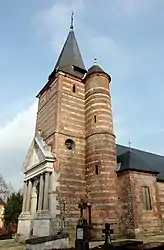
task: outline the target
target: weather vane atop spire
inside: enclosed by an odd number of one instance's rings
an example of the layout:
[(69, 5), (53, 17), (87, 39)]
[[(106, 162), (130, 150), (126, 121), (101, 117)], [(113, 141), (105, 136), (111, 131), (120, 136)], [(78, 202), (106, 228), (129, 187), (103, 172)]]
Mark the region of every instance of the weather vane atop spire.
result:
[(70, 29), (73, 30), (73, 22), (74, 18), (73, 20), (74, 14), (73, 10), (72, 12), (71, 17), (71, 22)]

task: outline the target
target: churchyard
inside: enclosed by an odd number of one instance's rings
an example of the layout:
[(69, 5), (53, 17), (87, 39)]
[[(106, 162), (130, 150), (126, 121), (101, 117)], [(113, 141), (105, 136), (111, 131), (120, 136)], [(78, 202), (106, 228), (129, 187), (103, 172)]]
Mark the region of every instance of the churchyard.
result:
[(25, 250), (26, 248), (25, 243), (24, 245), (22, 244), (17, 243), (13, 240), (15, 239), (11, 239), (7, 240), (1, 240), (0, 243), (0, 249), (3, 250), (8, 250), (6, 249), (11, 250)]
[(43, 250), (47, 249), (52, 250), (56, 249), (83, 250), (90, 250), (88, 249), (96, 250), (101, 249), (106, 250), (115, 249), (120, 250), (150, 249), (164, 249), (164, 235), (157, 236), (141, 237), (137, 240), (131, 239), (126, 240), (122, 239), (113, 240), (113, 234), (114, 232), (111, 227), (110, 223), (105, 223), (104, 228), (100, 233), (104, 235), (103, 239), (98, 241), (92, 239), (91, 235), (90, 226), (87, 221), (86, 216), (87, 203), (82, 199), (78, 205), (80, 212), (80, 217), (77, 222), (76, 231), (76, 240), (69, 242), (69, 235), (65, 231), (65, 224), (63, 220), (62, 230), (59, 235), (55, 235), (44, 237), (35, 237), (30, 238), (23, 244), (17, 242), (13, 239), (9, 239), (3, 240), (0, 239), (0, 249), (3, 250), (7, 249), (16, 250), (25, 250), (25, 249), (29, 250), (36, 249)]
[[(13, 240), (15, 239), (10, 239), (8, 240), (1, 240), (0, 243), (0, 249), (3, 250), (26, 250), (26, 245), (24, 244), (17, 243)], [(164, 236), (162, 235), (160, 236), (154, 236), (146, 238), (144, 238), (142, 239), (144, 243), (148, 243), (149, 241), (149, 243), (160, 242), (164, 242)], [(96, 249), (102, 249), (99, 247), (98, 246), (103, 244), (105, 242), (93, 242), (89, 244), (89, 248), (93, 250)], [(163, 248), (159, 248), (160, 249), (164, 249), (164, 246)], [(151, 248), (147, 248), (145, 249), (149, 249)], [(118, 241), (113, 241), (116, 242)], [(154, 248), (157, 249), (158, 249), (158, 248)]]

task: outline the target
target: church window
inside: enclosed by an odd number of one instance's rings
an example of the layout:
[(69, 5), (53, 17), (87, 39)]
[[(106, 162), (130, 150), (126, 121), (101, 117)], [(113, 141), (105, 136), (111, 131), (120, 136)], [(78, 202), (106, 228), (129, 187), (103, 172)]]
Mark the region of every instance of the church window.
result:
[(72, 150), (74, 148), (75, 144), (73, 140), (69, 139), (68, 138), (65, 142), (65, 144), (67, 148), (67, 149)]
[(96, 114), (94, 117), (94, 121), (96, 124), (97, 121)]
[(76, 89), (75, 84), (73, 86), (73, 93), (75, 93)]
[(152, 210), (151, 200), (149, 187), (145, 186), (143, 186), (142, 189), (142, 198), (143, 206), (145, 210)]
[(97, 164), (95, 167), (95, 174), (98, 175), (99, 173), (99, 169)]

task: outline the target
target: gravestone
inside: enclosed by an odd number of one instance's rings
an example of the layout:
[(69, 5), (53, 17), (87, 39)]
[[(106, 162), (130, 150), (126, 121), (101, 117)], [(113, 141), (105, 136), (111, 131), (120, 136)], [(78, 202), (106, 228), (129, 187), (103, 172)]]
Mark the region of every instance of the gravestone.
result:
[(78, 204), (78, 208), (80, 209), (80, 219), (78, 221), (78, 225), (76, 227), (76, 235), (75, 246), (76, 250), (89, 250), (89, 228), (87, 223), (86, 214), (87, 202), (84, 200), (80, 200), (82, 201)]
[(105, 234), (105, 243), (104, 244), (105, 248), (109, 248), (112, 247), (111, 240), (111, 234), (113, 234), (113, 230), (110, 228), (110, 224), (109, 223), (105, 223), (105, 229), (101, 230), (103, 231), (101, 232)]

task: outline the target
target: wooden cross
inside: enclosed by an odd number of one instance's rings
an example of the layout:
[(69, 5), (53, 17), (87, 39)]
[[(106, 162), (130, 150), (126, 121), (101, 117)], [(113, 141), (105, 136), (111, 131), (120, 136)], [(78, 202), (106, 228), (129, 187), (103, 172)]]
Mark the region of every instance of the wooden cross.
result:
[(110, 241), (110, 245), (111, 243), (111, 234), (113, 234), (113, 230), (111, 229), (110, 228), (110, 224), (109, 223), (105, 223), (105, 229), (101, 230), (103, 231), (101, 232), (105, 234), (105, 244), (108, 244), (109, 243), (108, 240)]

